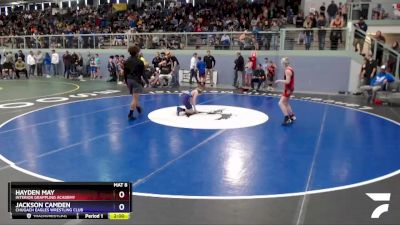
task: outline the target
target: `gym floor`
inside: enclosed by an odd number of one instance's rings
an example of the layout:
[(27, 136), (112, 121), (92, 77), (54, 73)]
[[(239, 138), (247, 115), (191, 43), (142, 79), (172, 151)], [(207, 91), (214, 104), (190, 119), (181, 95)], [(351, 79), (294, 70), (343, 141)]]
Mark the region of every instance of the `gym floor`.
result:
[[(189, 88), (149, 90), (140, 98), (145, 111), (133, 121), (126, 120), (130, 99), (125, 86), (98, 81), (75, 82), (52, 78), (0, 82), (0, 181), (0, 201), (7, 202), (7, 181), (129, 181), (133, 183), (133, 211), (131, 219), (117, 224), (397, 224), (400, 220), (400, 157), (398, 137), (400, 125), (400, 106), (378, 106), (368, 105), (362, 96), (298, 94), (290, 101), (298, 118), (295, 123), (287, 127), (281, 126), (283, 118), (278, 105), (279, 93), (241, 93), (227, 89), (208, 89), (199, 99), (199, 108), (203, 113), (189, 117), (176, 116), (176, 107), (179, 103), (179, 92)], [(7, 205), (0, 206), (0, 224), (55, 224), (55, 221), (33, 221), (11, 220), (7, 211)], [(391, 193), (390, 202), (375, 202), (365, 193)], [(110, 224), (110, 221), (62, 220), (56, 224)], [(372, 212), (381, 204), (389, 204), (389, 210), (378, 218), (371, 218)], [(224, 112), (220, 114), (206, 113), (215, 110)]]

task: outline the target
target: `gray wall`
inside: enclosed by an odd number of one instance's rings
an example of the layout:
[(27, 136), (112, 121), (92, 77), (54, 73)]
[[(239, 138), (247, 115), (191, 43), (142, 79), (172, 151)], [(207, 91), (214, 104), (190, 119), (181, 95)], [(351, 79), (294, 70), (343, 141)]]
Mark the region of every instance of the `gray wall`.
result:
[[(295, 70), (295, 75), (296, 91), (307, 92), (315, 92), (336, 93), (339, 91), (348, 90), (349, 84), (349, 76), (351, 56), (347, 56), (345, 51), (330, 52), (330, 51), (319, 52), (313, 51), (287, 51), (283, 52), (259, 51), (257, 55), (258, 62), (263, 64), (265, 56), (271, 59), (278, 65), (277, 75), (278, 79), (283, 79), (283, 72), (280, 63), (281, 56), (289, 56), (291, 63)], [(228, 85), (232, 85), (234, 61), (236, 56), (236, 51), (212, 51), (211, 53), (216, 59), (216, 69), (218, 72), (218, 84)], [(99, 53), (101, 60), (101, 73), (104, 79), (108, 79), (107, 63), (110, 55), (123, 54), (128, 57), (127, 51), (123, 49), (121, 50), (90, 50), (90, 53)], [(173, 52), (179, 61), (182, 69), (189, 69), (190, 59), (195, 50), (182, 50)], [(151, 63), (156, 51), (152, 50), (142, 50), (147, 61)], [(77, 53), (81, 53), (85, 59), (89, 52), (89, 50), (76, 50)], [(252, 53), (249, 51), (243, 51), (242, 54), (245, 59)], [(201, 56), (205, 55), (205, 50), (200, 50), (196, 52)], [(59, 53), (61, 58), (65, 51), (60, 49), (55, 50)], [(61, 62), (59, 71), (63, 71), (63, 66)], [(68, 50), (72, 53), (74, 50)], [(41, 51), (46, 53), (46, 50)]]

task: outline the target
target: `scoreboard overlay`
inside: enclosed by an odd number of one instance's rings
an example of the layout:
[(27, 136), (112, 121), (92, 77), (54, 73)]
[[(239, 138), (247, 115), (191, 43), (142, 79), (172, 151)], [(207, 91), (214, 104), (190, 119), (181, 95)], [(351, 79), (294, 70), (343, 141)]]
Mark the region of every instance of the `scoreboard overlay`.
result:
[(129, 182), (8, 182), (8, 212), (10, 212), (12, 219), (109, 219), (113, 220), (124, 219), (129, 219), (132, 209), (131, 205), (132, 197), (132, 184)]

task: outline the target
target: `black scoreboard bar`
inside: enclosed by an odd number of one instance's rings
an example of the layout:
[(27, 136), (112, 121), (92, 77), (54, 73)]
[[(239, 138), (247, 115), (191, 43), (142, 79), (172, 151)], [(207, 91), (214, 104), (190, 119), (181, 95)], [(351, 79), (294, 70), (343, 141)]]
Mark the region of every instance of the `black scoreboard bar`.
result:
[(132, 197), (132, 184), (129, 182), (8, 182), (8, 209), (13, 219), (117, 219), (129, 219), (129, 215), (132, 211), (131, 205)]

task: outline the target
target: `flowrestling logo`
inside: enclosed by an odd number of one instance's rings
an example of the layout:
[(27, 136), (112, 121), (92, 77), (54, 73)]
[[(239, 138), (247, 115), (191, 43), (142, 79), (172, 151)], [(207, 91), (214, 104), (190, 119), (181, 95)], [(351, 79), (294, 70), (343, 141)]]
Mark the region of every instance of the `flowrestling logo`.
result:
[(374, 201), (378, 202), (382, 202), (386, 203), (384, 204), (379, 205), (372, 213), (371, 216), (372, 219), (378, 219), (384, 213), (389, 211), (389, 206), (388, 202), (390, 201), (391, 193), (366, 193), (366, 195)]

